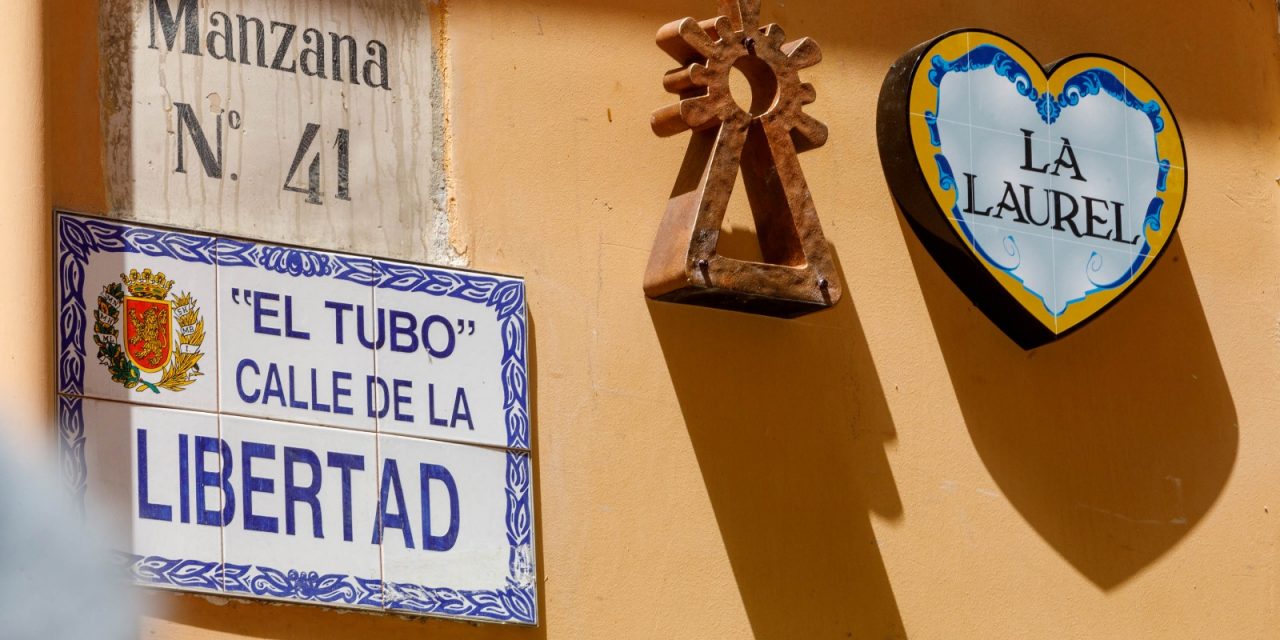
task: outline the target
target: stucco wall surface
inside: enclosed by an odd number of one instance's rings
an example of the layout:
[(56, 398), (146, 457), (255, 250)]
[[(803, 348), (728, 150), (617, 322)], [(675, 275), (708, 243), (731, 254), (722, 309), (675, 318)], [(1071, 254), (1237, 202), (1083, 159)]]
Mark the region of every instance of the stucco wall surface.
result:
[[(39, 313), (53, 280), (47, 266), (50, 262), (47, 241), (49, 191), (46, 185), (42, 109), (45, 80), (42, 63), (44, 56), (39, 44), (41, 14), (38, 3), (19, 2), (0, 5), (0, 55), (8, 68), (0, 77), (0, 88), (8, 98), (0, 101), (0, 139), (5, 142), (0, 157), (0, 189), (5, 195), (6, 250), (0, 252), (0, 273), (4, 274), (13, 300), (21, 300)], [(5, 421), (19, 431), (22, 442), (43, 441), (47, 436), (30, 427), (45, 422), (51, 401), (46, 390), (51, 387), (51, 370), (44, 361), (51, 345), (52, 324), (31, 325), (27, 314), (7, 313), (0, 317), (0, 335), (5, 336), (0, 353), (0, 383), (11, 398), (1, 410)]]
[[(673, 101), (659, 82), (672, 63), (652, 42), (657, 27), (678, 17), (714, 14), (711, 0), (468, 0), (435, 7), (448, 109), (445, 121), (453, 242), (472, 267), (528, 277), (542, 626), (533, 630), (423, 621), (159, 594), (150, 596), (142, 635), (157, 638), (958, 638), (1268, 638), (1279, 634), (1280, 450), (1280, 184), (1280, 54), (1275, 7), (1266, 2), (936, 2), (765, 1), (764, 19), (821, 43), (826, 60), (802, 75), (819, 93), (806, 111), (831, 126), (830, 142), (801, 161), (846, 286), (837, 308), (792, 322), (647, 302), (639, 289), (645, 262), (683, 153), (685, 138), (658, 140), (649, 129), (649, 112)], [(901, 221), (883, 179), (875, 141), (876, 95), (889, 64), (914, 44), (956, 27), (985, 27), (1015, 38), (1044, 62), (1081, 51), (1111, 54), (1141, 70), (1159, 86), (1180, 120), (1189, 159), (1189, 195), (1178, 240), (1142, 284), (1107, 315), (1059, 343), (1024, 353), (969, 304)], [(0, 124), (8, 137), (0, 165), (10, 197), (3, 250), (6, 278), (35, 301), (47, 296), (48, 207), (38, 185), (46, 184), (53, 206), (105, 212), (94, 1), (24, 0), (0, 8), (5, 60), (45, 58), (43, 111), (13, 97), (43, 91), (26, 63), (7, 66)], [(35, 406), (48, 402), (46, 349), (27, 349), (27, 335), (48, 336), (46, 316), (33, 333), (6, 319), (0, 363), (37, 372), (33, 381), (5, 383), (6, 395)], [(47, 179), (21, 172), (40, 156), (50, 158)], [(733, 242), (745, 243), (747, 232), (731, 221)], [(731, 219), (748, 220), (741, 196)]]

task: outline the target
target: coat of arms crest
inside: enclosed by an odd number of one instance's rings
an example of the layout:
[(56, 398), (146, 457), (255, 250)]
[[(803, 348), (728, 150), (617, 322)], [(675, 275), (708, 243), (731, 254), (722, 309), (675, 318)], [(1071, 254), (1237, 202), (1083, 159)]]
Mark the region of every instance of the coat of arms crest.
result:
[[(183, 391), (202, 374), (198, 364), (203, 355), (200, 349), (204, 339), (203, 319), (196, 300), (189, 293), (169, 294), (175, 283), (162, 273), (134, 270), (120, 276), (120, 282), (112, 282), (104, 286), (95, 311), (94, 340), (98, 348), (97, 360), (109, 369), (112, 380), (138, 392)], [(125, 328), (120, 329), (121, 319)]]

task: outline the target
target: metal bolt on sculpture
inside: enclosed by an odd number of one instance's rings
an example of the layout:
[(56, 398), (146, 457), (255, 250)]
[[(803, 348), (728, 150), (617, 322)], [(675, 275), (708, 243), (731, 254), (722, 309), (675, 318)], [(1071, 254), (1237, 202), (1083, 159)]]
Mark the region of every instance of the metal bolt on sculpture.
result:
[[(662, 138), (693, 130), (692, 139), (674, 188), (647, 267), (644, 286), (646, 295), (653, 299), (790, 318), (829, 308), (839, 301), (843, 290), (797, 155), (827, 142), (827, 127), (801, 110), (817, 98), (813, 85), (800, 82), (798, 71), (818, 64), (822, 56), (818, 44), (808, 37), (786, 44), (783, 30), (776, 24), (759, 27), (760, 0), (718, 0), (721, 16), (700, 22), (688, 17), (665, 25), (657, 34), (657, 45), (684, 67), (666, 73), (663, 86), (682, 100), (652, 114), (652, 129)], [(743, 261), (717, 254), (721, 227), (740, 167), (764, 262)], [(750, 82), (752, 97), (749, 111), (739, 106), (730, 91), (730, 70), (738, 69)]]

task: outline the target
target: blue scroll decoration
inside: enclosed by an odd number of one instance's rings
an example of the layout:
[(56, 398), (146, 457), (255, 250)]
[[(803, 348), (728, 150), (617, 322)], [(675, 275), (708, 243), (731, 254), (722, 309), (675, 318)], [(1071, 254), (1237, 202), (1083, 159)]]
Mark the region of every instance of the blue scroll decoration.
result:
[[(1049, 110), (1049, 96), (1042, 96), (1035, 87), (1028, 72), (1015, 60), (1002, 50), (992, 45), (980, 45), (969, 52), (954, 60), (948, 61), (940, 55), (935, 55), (931, 60), (931, 68), (928, 73), (928, 78), (934, 87), (940, 88), (943, 78), (950, 72), (966, 72), (989, 68), (1013, 83), (1018, 94), (1036, 104), (1043, 118)], [(926, 112), (925, 116), (936, 121), (940, 111), (940, 96), (939, 105), (933, 112)]]
[[(950, 62), (938, 54), (932, 58), (928, 77), (932, 86), (940, 88), (943, 79), (948, 73), (973, 71), (989, 68), (1012, 83), (1018, 93), (1036, 105), (1038, 113), (1046, 124), (1053, 124), (1065, 108), (1077, 105), (1082, 98), (1103, 92), (1145, 115), (1151, 122), (1155, 133), (1163, 131), (1165, 125), (1158, 101), (1141, 102), (1111, 71), (1099, 68), (1089, 69), (1074, 76), (1064, 83), (1062, 92), (1057, 96), (1047, 92), (1042, 94), (1035, 88), (1026, 69), (1004, 51), (995, 45), (983, 44)], [(936, 110), (932, 117), (939, 117)]]
[(1055, 106), (1050, 110), (1051, 119), (1046, 119), (1047, 123), (1052, 124), (1065, 108), (1078, 105), (1082, 98), (1103, 93), (1144, 114), (1152, 124), (1154, 133), (1158, 134), (1164, 130), (1165, 124), (1159, 103), (1155, 101), (1142, 102), (1124, 85), (1123, 81), (1107, 70), (1094, 68), (1081, 72), (1069, 79), (1064, 85), (1061, 93), (1055, 102)]
[(223, 565), (221, 584), (222, 590), (229, 594), (240, 594), (305, 602), (360, 607), (382, 608), (382, 581), (377, 579), (367, 579), (341, 574), (320, 574), (316, 572), (293, 570), (285, 571), (258, 565), (237, 565), (228, 563)]
[[(128, 225), (111, 221), (60, 214), (57, 219), (59, 327), (59, 451), (63, 479), (83, 512), (88, 476), (83, 400), (85, 361), (85, 272), (90, 256), (97, 253), (136, 254), (225, 267), (258, 267), (301, 278), (332, 278), (378, 288), (452, 298), (482, 305), (496, 314), (501, 326), (503, 343), (501, 368), (508, 447), (522, 449), (530, 448), (524, 285), (517, 280), (222, 238)], [(528, 452), (508, 451), (505, 485), (509, 572), (505, 587), (494, 590), (459, 590), (294, 569), (120, 553), (115, 560), (133, 580), (146, 585), (229, 594), (527, 624), (536, 623), (535, 568), (533, 554), (531, 462)]]
[(84, 501), (87, 488), (87, 462), (85, 456), (86, 433), (83, 415), (82, 398), (58, 395), (59, 464), (65, 486), (70, 493), (74, 504), (82, 516), (84, 515)]
[(128, 576), (141, 583), (156, 586), (171, 587), (192, 590), (218, 591), (222, 572), (222, 564), (217, 561), (205, 561), (185, 559), (168, 559), (155, 556), (146, 557), (132, 554), (117, 553), (117, 560), (123, 567)]
[(992, 45), (981, 45), (953, 61), (948, 61), (938, 54), (931, 59), (932, 68), (928, 73), (929, 81), (936, 87), (940, 87), (943, 77), (950, 72), (966, 72), (990, 67), (998, 74), (1013, 83), (1019, 94), (1026, 97), (1034, 103), (1038, 103), (1040, 96), (1038, 90), (1034, 87), (1029, 74), (1019, 63), (1002, 50)]
[[(1018, 94), (1033, 103), (1042, 121), (1050, 125), (1058, 120), (1064, 110), (1079, 105), (1084, 97), (1104, 94), (1143, 114), (1151, 124), (1153, 132), (1152, 144), (1159, 162), (1156, 190), (1160, 193), (1167, 191), (1167, 179), (1171, 166), (1169, 160), (1160, 158), (1157, 136), (1166, 126), (1160, 103), (1154, 100), (1143, 102), (1126, 87), (1123, 81), (1108, 70), (1100, 68), (1086, 69), (1067, 79), (1058, 95), (1047, 92), (1041, 93), (1035, 88), (1026, 69), (998, 46), (984, 43), (951, 61), (938, 54), (931, 58), (927, 76), (932, 86), (938, 89), (935, 109), (923, 114), (929, 132), (931, 145), (940, 151), (934, 156), (939, 168), (939, 187), (945, 191), (954, 191), (957, 200), (951, 211), (970, 246), (974, 247), (987, 263), (1004, 272), (1021, 284), (1025, 290), (1040, 299), (1049, 313), (1058, 318), (1072, 305), (1099, 291), (1121, 287), (1140, 271), (1142, 264), (1150, 257), (1152, 248), (1144, 233), (1143, 244), (1134, 261), (1120, 278), (1112, 282), (1097, 283), (1090, 273), (1100, 270), (1102, 258), (1094, 253), (1086, 265), (1086, 277), (1094, 287), (1081, 297), (1067, 301), (1060, 310), (1054, 310), (1040, 293), (1027, 286), (1024, 279), (1013, 273), (1018, 265), (1012, 267), (999, 263), (979, 245), (958, 206), (959, 192), (948, 162), (942, 153), (938, 121), (941, 117), (941, 84), (947, 74), (967, 72), (989, 68), (1013, 84)], [(1143, 227), (1155, 231), (1161, 228), (1160, 216), (1164, 203), (1163, 198), (1157, 195), (1148, 206)], [(1004, 239), (1004, 249), (1012, 258), (1019, 259), (1016, 243), (1010, 235)]]
[(328, 255), (287, 247), (273, 246), (261, 246), (261, 252), (260, 265), (270, 270), (287, 275), (309, 277), (330, 275), (332, 271), (330, 264), (332, 261)]

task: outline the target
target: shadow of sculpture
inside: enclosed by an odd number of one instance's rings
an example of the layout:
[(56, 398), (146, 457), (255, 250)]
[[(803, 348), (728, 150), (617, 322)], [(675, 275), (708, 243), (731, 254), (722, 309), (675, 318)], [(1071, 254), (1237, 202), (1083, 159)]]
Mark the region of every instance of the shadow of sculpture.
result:
[(649, 309), (752, 630), (756, 638), (906, 637), (870, 519), (871, 511), (888, 520), (901, 520), (902, 508), (883, 447), (897, 436), (854, 306), (848, 297), (831, 310), (791, 321), (649, 301)]

